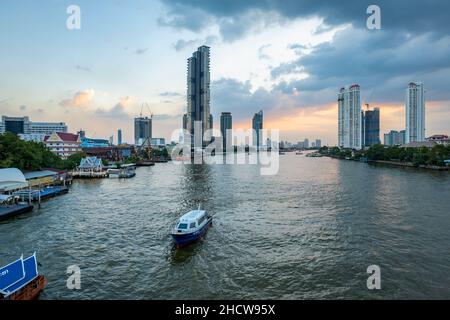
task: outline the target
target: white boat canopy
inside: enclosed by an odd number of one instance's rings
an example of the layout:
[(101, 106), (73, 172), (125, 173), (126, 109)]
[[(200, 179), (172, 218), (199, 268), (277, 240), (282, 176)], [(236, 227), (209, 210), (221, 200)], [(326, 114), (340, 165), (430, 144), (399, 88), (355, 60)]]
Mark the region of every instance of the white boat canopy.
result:
[(4, 169), (0, 169), (0, 192), (7, 192), (27, 187), (28, 183), (25, 178), (23, 174), (19, 169), (15, 168), (8, 168)]

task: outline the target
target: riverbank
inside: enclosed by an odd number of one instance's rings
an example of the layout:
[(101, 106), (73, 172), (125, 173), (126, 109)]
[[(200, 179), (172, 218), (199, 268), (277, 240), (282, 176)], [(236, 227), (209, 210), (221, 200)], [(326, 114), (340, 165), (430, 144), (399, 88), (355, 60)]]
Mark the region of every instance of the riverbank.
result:
[(409, 162), (388, 161), (386, 160), (368, 160), (367, 163), (376, 164), (388, 165), (389, 166), (404, 167), (420, 169), (434, 170), (441, 171), (449, 171), (450, 168), (447, 166), (448, 167), (437, 166), (423, 165), (415, 166), (413, 163)]
[(446, 171), (450, 172), (450, 167), (435, 166), (427, 165), (421, 165), (417, 166), (410, 162), (389, 161), (385, 160), (371, 160), (361, 161), (360, 159), (346, 158), (341, 158), (336, 156), (330, 155), (322, 154), (323, 156), (339, 160), (352, 161), (367, 163), (369, 164), (382, 165), (398, 167), (406, 168), (419, 169), (423, 169), (437, 171)]

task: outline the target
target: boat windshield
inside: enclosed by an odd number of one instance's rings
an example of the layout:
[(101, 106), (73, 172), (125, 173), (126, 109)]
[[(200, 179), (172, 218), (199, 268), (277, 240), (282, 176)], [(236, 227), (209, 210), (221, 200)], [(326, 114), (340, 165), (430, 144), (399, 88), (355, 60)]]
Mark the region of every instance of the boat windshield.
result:
[(187, 226), (189, 226), (185, 223), (181, 223), (178, 225), (178, 229), (187, 229)]

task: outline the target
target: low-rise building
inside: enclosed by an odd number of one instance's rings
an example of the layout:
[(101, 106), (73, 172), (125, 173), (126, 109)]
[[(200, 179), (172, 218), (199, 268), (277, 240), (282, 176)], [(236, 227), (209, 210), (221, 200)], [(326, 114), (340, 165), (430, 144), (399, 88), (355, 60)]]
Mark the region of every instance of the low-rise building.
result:
[(54, 132), (67, 132), (67, 125), (63, 122), (33, 122), (29, 120), (29, 117), (14, 117), (2, 116), (0, 127), (0, 133), (9, 132), (16, 134), (51, 134)]
[(438, 144), (447, 145), (445, 146), (450, 145), (450, 140), (448, 136), (443, 134), (437, 134), (439, 135), (434, 135), (425, 139), (428, 141), (432, 141)]
[(44, 142), (48, 149), (59, 156), (63, 159), (67, 158), (73, 154), (81, 152), (82, 150), (80, 146), (81, 142), (79, 135), (75, 134), (58, 132), (56, 132), (44, 138)]

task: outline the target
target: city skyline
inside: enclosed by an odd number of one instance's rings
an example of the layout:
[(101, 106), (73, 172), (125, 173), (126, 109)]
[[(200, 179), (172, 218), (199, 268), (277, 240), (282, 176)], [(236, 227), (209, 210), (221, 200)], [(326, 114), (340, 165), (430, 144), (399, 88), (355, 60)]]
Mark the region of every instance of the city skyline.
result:
[[(280, 139), (297, 141), (306, 136), (321, 137), (324, 144), (337, 145), (337, 132), (335, 92), (344, 84), (359, 83), (363, 89), (360, 99), (380, 108), (381, 132), (405, 128), (405, 105), (404, 88), (408, 83), (419, 81), (425, 83), (427, 102), (426, 136), (449, 132), (445, 121), (449, 116), (450, 95), (444, 86), (449, 80), (449, 34), (444, 22), (434, 17), (431, 10), (444, 10), (441, 4), (422, 10), (408, 8), (409, 20), (399, 19), (395, 12), (383, 20), (383, 30), (367, 30), (364, 5), (358, 13), (345, 11), (350, 5), (326, 5), (329, 10), (319, 10), (319, 6), (309, 8), (308, 14), (302, 14), (295, 5), (233, 4), (228, 8), (233, 15), (232, 25), (226, 25), (219, 3), (185, 2), (181, 11), (173, 1), (133, 2), (122, 4), (78, 2), (82, 12), (82, 29), (73, 31), (65, 28), (67, 2), (53, 4), (27, 2), (5, 3), (0, 14), (2, 26), (12, 31), (5, 37), (5, 50), (1, 52), (0, 67), (2, 71), (0, 102), (1, 113), (10, 116), (29, 116), (36, 121), (64, 121), (73, 133), (82, 126), (93, 137), (109, 137), (122, 128), (125, 141), (133, 142), (133, 118), (138, 116), (141, 103), (148, 101), (154, 114), (154, 133), (167, 139), (173, 130), (180, 128), (181, 119), (186, 110), (186, 57), (198, 47), (204, 45), (210, 46), (213, 59), (211, 79), (211, 112), (214, 118), (214, 127), (218, 128), (220, 112), (231, 111), (235, 128), (250, 128), (252, 115), (260, 109), (265, 112), (265, 128), (281, 128)], [(197, 26), (188, 25), (185, 18), (190, 12), (202, 16)], [(421, 14), (422, 28), (411, 27), (408, 22)], [(381, 9), (389, 11), (389, 2), (380, 2)], [(359, 43), (358, 48), (348, 45), (350, 38)], [(44, 12), (47, 19), (42, 20), (39, 12)], [(14, 15), (19, 18), (11, 21), (9, 15)], [(114, 24), (124, 18), (125, 24)], [(421, 53), (411, 57), (410, 51)], [(359, 50), (360, 54), (352, 55), (354, 50)], [(427, 47), (435, 47), (430, 53)], [(336, 13), (334, 20), (330, 12)]]

